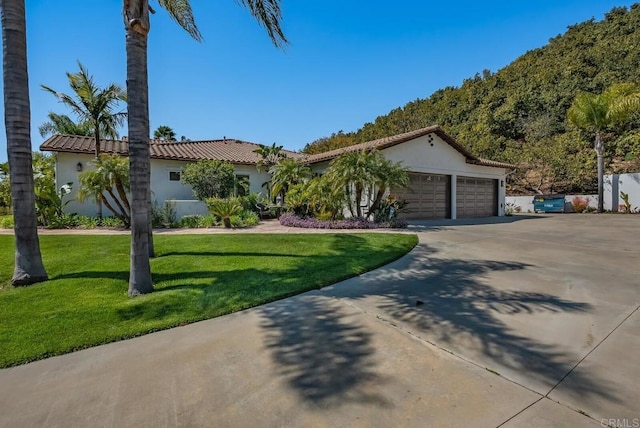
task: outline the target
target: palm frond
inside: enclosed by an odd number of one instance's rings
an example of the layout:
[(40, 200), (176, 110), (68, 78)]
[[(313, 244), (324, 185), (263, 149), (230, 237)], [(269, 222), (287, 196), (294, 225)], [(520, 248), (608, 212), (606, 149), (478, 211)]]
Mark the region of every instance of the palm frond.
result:
[(203, 39), (201, 34), (196, 25), (192, 9), (189, 0), (158, 0), (158, 4), (167, 11), (172, 19), (197, 41), (202, 41)]
[(274, 45), (279, 48), (282, 48), (289, 43), (281, 28), (282, 14), (280, 7), (280, 0), (235, 0), (238, 4), (248, 9), (252, 16), (257, 20), (259, 24), (265, 28)]

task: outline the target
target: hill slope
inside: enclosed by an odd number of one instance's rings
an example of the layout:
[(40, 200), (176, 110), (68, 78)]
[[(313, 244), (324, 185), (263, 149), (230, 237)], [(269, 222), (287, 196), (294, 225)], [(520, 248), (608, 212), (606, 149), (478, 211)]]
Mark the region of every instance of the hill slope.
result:
[[(437, 91), (425, 99), (418, 99), (377, 118), (373, 123), (367, 123), (356, 132), (334, 134), (308, 144), (303, 151), (307, 153), (318, 153), (431, 125), (438, 124), (478, 156), (519, 164), (523, 167), (510, 178), (510, 193), (592, 191), (595, 185), (595, 156), (589, 136), (571, 127), (566, 121), (566, 112), (579, 91), (599, 93), (612, 84), (620, 82), (640, 83), (640, 4), (635, 4), (629, 9), (622, 7), (612, 9), (601, 22), (591, 20), (569, 27), (566, 33), (554, 38), (545, 46), (528, 52), (497, 73), (486, 71), (464, 81), (460, 87), (448, 87)], [(640, 119), (626, 127), (606, 136), (608, 171), (622, 172), (640, 167)]]

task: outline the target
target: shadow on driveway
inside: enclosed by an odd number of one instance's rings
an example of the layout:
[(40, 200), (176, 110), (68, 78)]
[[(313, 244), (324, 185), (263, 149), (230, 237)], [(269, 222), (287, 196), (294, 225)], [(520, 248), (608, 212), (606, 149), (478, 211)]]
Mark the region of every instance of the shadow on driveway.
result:
[[(443, 348), (476, 361), (489, 368), (495, 368), (534, 380), (535, 385), (543, 384), (548, 392), (571, 371), (580, 358), (562, 350), (560, 345), (545, 344), (517, 333), (498, 317), (502, 315), (526, 314), (587, 313), (593, 308), (587, 303), (566, 300), (553, 295), (518, 290), (515, 283), (512, 290), (498, 290), (480, 280), (490, 273), (526, 270), (532, 266), (523, 263), (482, 260), (442, 259), (434, 257), (437, 251), (425, 244), (421, 244), (404, 258), (384, 268), (320, 291), (322, 295), (348, 299), (369, 312), (379, 313), (391, 323), (402, 322), (414, 333)], [(337, 309), (320, 302), (294, 308), (284, 302), (263, 308), (265, 339), (273, 359), (291, 385), (306, 400), (327, 405), (339, 403), (359, 388), (362, 383), (377, 380), (370, 358), (376, 351), (370, 344), (371, 331), (365, 331)], [(606, 380), (572, 373), (576, 379), (572, 393), (576, 395), (592, 395), (616, 401), (615, 394), (607, 388)], [(419, 361), (414, 361), (416, 373), (423, 369)], [(377, 401), (377, 397), (359, 397), (364, 401)]]

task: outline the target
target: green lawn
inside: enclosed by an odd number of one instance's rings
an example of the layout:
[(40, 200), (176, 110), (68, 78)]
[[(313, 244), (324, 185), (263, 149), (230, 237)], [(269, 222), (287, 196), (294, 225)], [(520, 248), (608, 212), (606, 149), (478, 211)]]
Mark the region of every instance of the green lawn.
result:
[(16, 289), (10, 285), (14, 257), (13, 236), (0, 236), (0, 367), (11, 366), (42, 358), (229, 313), (324, 286), (378, 267), (402, 256), (417, 244), (417, 236), (398, 234), (232, 234), (226, 235), (159, 235), (155, 237), (157, 257), (151, 261), (156, 292), (133, 299), (128, 298), (129, 236), (40, 236), (41, 247), (50, 282)]

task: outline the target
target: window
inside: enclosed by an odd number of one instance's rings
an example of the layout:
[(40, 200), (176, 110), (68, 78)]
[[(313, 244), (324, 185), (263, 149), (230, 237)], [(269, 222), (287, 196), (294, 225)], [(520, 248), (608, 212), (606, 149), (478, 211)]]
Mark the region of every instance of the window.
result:
[(248, 195), (250, 187), (249, 175), (235, 175), (235, 190), (236, 196), (242, 197)]
[(170, 171), (169, 174), (169, 181), (180, 181), (180, 171)]

